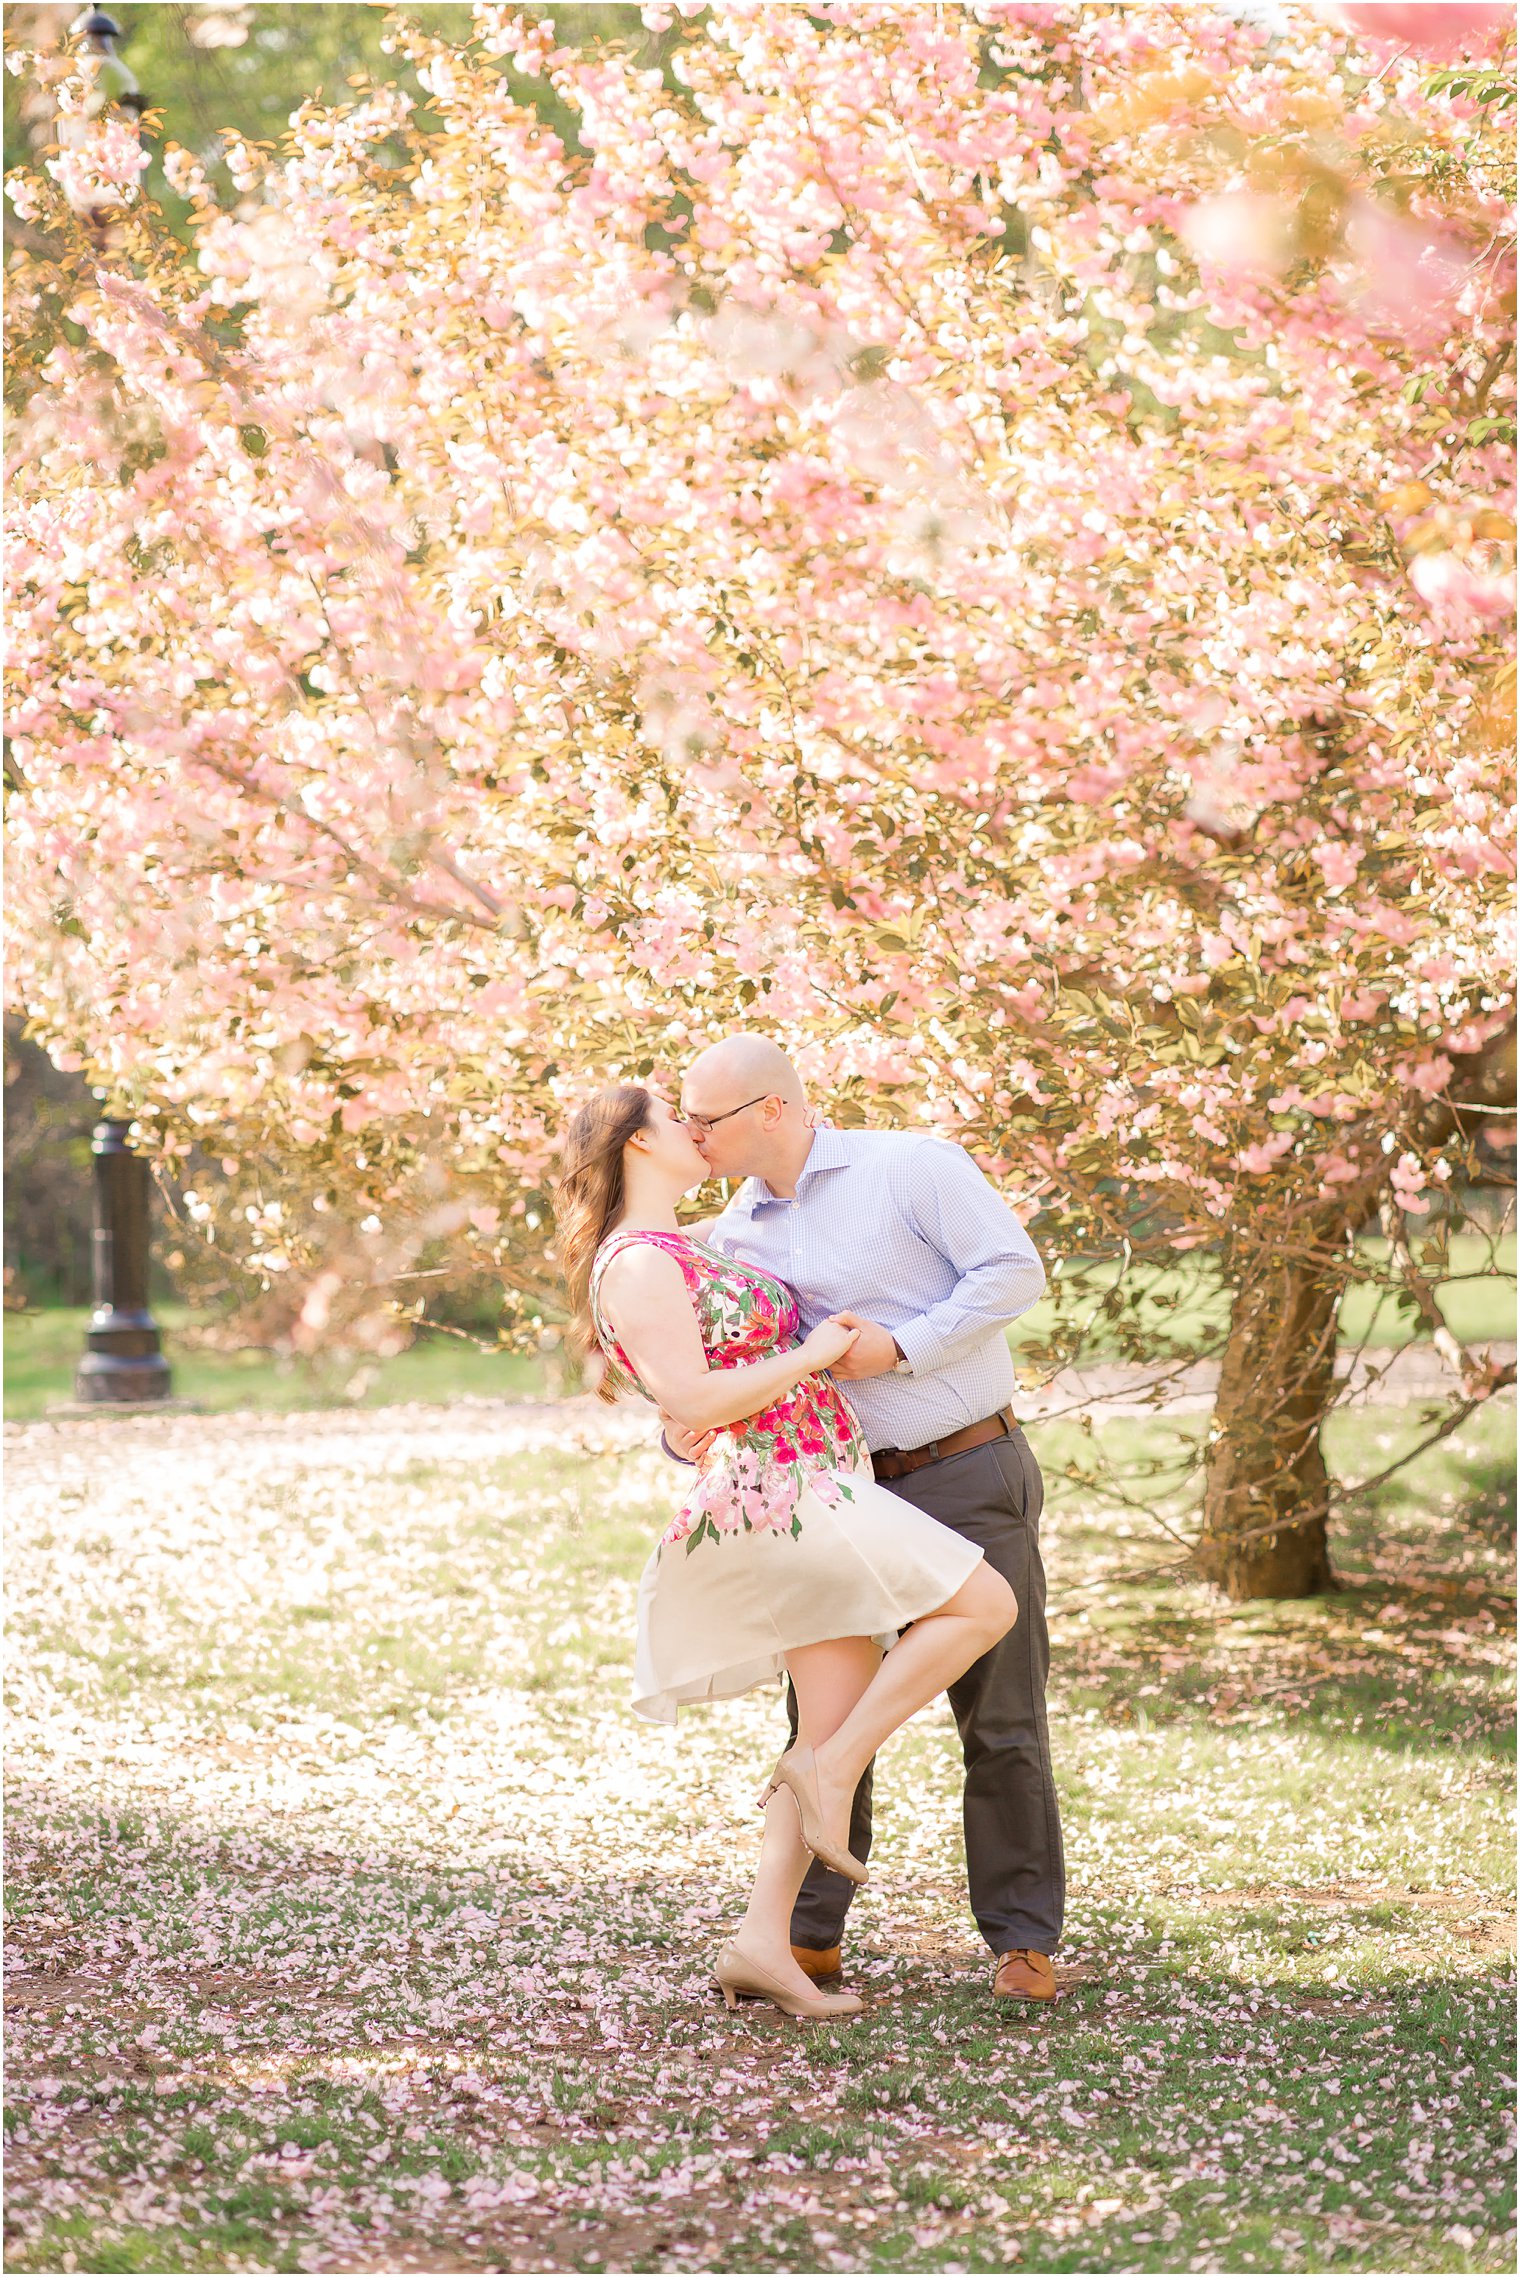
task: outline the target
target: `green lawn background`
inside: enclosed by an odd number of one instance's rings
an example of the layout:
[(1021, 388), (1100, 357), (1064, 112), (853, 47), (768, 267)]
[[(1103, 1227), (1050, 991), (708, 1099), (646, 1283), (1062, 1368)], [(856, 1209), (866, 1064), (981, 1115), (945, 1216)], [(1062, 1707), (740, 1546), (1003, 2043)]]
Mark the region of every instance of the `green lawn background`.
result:
[[(336, 1350), (314, 1360), (279, 1357), (264, 1350), (216, 1351), (199, 1341), (199, 1324), (188, 1308), (169, 1302), (157, 1313), (174, 1370), (174, 1395), (212, 1412), (250, 1405), (277, 1411), (346, 1403), (375, 1406), (399, 1402), (438, 1403), (461, 1397), (524, 1398), (552, 1396), (561, 1383), (536, 1360), (483, 1349), (469, 1338), (426, 1331), (408, 1351), (384, 1361)], [(5, 1416), (13, 1421), (36, 1417), (72, 1396), (73, 1370), (82, 1349), (88, 1310), (59, 1307), (8, 1315), (5, 1326)], [(1448, 1266), (1438, 1281), (1439, 1302), (1447, 1323), (1464, 1342), (1506, 1341), (1515, 1337), (1515, 1238), (1459, 1234), (1451, 1240)], [(1158, 1349), (1182, 1352), (1215, 1348), (1227, 1321), (1224, 1300), (1206, 1259), (1191, 1258), (1168, 1270), (1140, 1269), (1134, 1276), (1136, 1305)], [(1342, 1307), (1341, 1345), (1392, 1349), (1428, 1333), (1416, 1316), (1366, 1284), (1350, 1289)], [(1048, 1297), (1010, 1331), (1016, 1356), (1049, 1335), (1057, 1313)], [(1114, 1280), (1117, 1268), (1101, 1266), (1066, 1276), (1083, 1308), (1094, 1305)], [(1084, 1359), (1101, 1360), (1114, 1349), (1112, 1334), (1100, 1317), (1084, 1349)], [(1368, 1239), (1360, 1247), (1369, 1271), (1386, 1259), (1387, 1243)]]

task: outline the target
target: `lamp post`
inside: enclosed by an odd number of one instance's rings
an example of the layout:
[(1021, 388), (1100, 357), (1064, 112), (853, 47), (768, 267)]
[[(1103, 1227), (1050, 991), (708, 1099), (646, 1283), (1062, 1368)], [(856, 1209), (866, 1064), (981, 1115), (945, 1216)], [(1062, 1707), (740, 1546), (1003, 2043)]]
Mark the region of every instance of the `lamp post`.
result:
[(130, 1149), (130, 1122), (108, 1117), (95, 1125), (92, 1143), (94, 1162), (94, 1224), (92, 1240), (93, 1313), (75, 1380), (76, 1399), (85, 1404), (152, 1403), (169, 1398), (172, 1377), (148, 1303), (150, 1174), (147, 1163)]
[[(150, 1189), (148, 1165), (129, 1146), (130, 1121), (108, 1117), (95, 1124), (92, 1141), (94, 1165), (94, 1221), (92, 1235), (92, 1311), (85, 1352), (75, 1372), (75, 1397), (84, 1404), (160, 1403), (170, 1397), (171, 1377), (148, 1301)], [(82, 53), (93, 60), (93, 89), (82, 120), (59, 120), (59, 142), (75, 140), (108, 104), (137, 119), (147, 106), (135, 76), (119, 55), (121, 27), (103, 8), (87, 7), (69, 28)], [(106, 217), (92, 208), (82, 218), (99, 230)]]

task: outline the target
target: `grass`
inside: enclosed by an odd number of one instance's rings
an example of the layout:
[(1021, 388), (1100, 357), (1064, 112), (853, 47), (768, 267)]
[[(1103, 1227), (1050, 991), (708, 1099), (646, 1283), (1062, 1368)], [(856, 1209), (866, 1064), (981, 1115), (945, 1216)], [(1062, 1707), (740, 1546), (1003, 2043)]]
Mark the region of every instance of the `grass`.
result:
[[(1428, 1272), (1445, 1322), (1463, 1342), (1511, 1341), (1516, 1335), (1516, 1237), (1458, 1232), (1426, 1261), (1420, 1242), (1414, 1244)], [(1125, 1318), (1143, 1334), (1148, 1348), (1183, 1353), (1216, 1347), (1228, 1323), (1228, 1303), (1211, 1258), (1200, 1254), (1185, 1256), (1174, 1266), (1136, 1265), (1125, 1277)], [(1352, 1283), (1343, 1299), (1339, 1324), (1341, 1346), (1392, 1349), (1420, 1339), (1430, 1333), (1411, 1306), (1401, 1305), (1376, 1285), (1376, 1277), (1388, 1271), (1389, 1243), (1369, 1235), (1356, 1244), (1362, 1268), (1370, 1278)], [(1052, 1335), (1063, 1317), (1091, 1318), (1083, 1356), (1101, 1360), (1120, 1349), (1114, 1323), (1103, 1314), (1100, 1301), (1120, 1283), (1120, 1266), (1113, 1262), (1059, 1272), (1062, 1306), (1050, 1295), (1021, 1319), (1015, 1337), (1037, 1343)]]
[[(173, 1395), (213, 1414), (250, 1406), (281, 1413), (343, 1404), (366, 1407), (403, 1402), (436, 1402), (465, 1397), (512, 1398), (543, 1396), (549, 1388), (543, 1367), (537, 1360), (483, 1350), (472, 1340), (441, 1334), (422, 1337), (407, 1351), (387, 1360), (348, 1353), (283, 1358), (262, 1349), (222, 1351), (205, 1348), (191, 1309), (170, 1302), (154, 1311), (173, 1370)], [(51, 1307), (5, 1315), (4, 1412), (9, 1421), (40, 1417), (53, 1405), (72, 1400), (74, 1368), (83, 1351), (89, 1307)]]
[[(174, 1395), (212, 1413), (251, 1405), (280, 1413), (341, 1403), (365, 1406), (471, 1397), (543, 1397), (552, 1387), (540, 1362), (483, 1351), (468, 1338), (426, 1333), (410, 1350), (384, 1361), (335, 1352), (310, 1361), (253, 1350), (209, 1351), (193, 1313), (170, 1303), (157, 1312), (174, 1373)], [(72, 1397), (74, 1368), (83, 1349), (88, 1309), (59, 1307), (6, 1315), (3, 1411), (9, 1420), (34, 1418)], [(1464, 1342), (1512, 1340), (1515, 1334), (1513, 1235), (1493, 1246), (1475, 1234), (1457, 1234), (1451, 1241), (1447, 1277), (1438, 1284), (1444, 1317)], [(1208, 1259), (1193, 1257), (1168, 1270), (1140, 1267), (1133, 1276), (1133, 1310), (1155, 1350), (1205, 1349), (1220, 1336), (1226, 1317)], [(1388, 1349), (1417, 1339), (1423, 1325), (1369, 1286), (1355, 1286), (1343, 1303), (1342, 1342)], [(1105, 1265), (1069, 1276), (1066, 1302), (1086, 1311), (1112, 1286), (1116, 1269)], [(1048, 1298), (1024, 1317), (1012, 1333), (1015, 1347), (1041, 1344), (1057, 1326), (1057, 1306)], [(1084, 1347), (1084, 1358), (1100, 1360), (1116, 1351), (1113, 1333), (1100, 1314)], [(1361, 1245), (1372, 1268), (1386, 1256), (1387, 1244), (1370, 1238)]]
[[(749, 1791), (782, 1723), (772, 1693), (693, 1715), (671, 1736), (626, 1711), (635, 1581), (669, 1493), (669, 1470), (612, 1416), (568, 1446), (564, 1420), (461, 1411), (91, 1421), (11, 1434), (10, 2269), (1495, 2270), (1513, 2267), (1504, 2074), (1511, 2048), (1511, 1416), (1493, 1407), (1339, 1524), (1340, 1590), (1301, 1604), (1231, 1607), (1180, 1576), (1154, 1514), (1105, 1519), (1062, 1474), (1084, 1445), (1076, 1430), (1044, 1431), (1054, 1642), (1052, 1722), (1072, 1873), (1064, 1998), (1050, 2011), (993, 2010), (964, 1898), (954, 1734), (943, 1710), (920, 1716), (882, 1761), (878, 1872), (851, 1919), (850, 1976), (873, 2003), (858, 2025), (804, 2029), (758, 2007), (727, 2017), (706, 1978), (753, 1849)], [(1415, 1410), (1340, 1414), (1331, 1451), (1342, 1476), (1367, 1477), (1418, 1432)], [(1179, 1422), (1106, 1425), (1146, 1445)]]

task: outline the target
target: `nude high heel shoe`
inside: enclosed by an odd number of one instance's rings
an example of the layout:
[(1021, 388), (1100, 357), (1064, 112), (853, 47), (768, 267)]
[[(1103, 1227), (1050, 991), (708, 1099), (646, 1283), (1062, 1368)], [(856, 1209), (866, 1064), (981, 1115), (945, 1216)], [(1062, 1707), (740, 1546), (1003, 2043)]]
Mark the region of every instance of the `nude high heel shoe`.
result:
[(787, 2015), (810, 2020), (848, 2017), (863, 2012), (864, 2002), (855, 1994), (797, 1993), (772, 1976), (769, 1971), (746, 1955), (736, 1942), (730, 1941), (721, 1948), (713, 1971), (729, 2011), (735, 2009), (739, 1992), (765, 1998)]
[(864, 1886), (869, 1879), (866, 1867), (847, 1850), (837, 1848), (825, 1831), (813, 1749), (794, 1745), (779, 1758), (769, 1782), (758, 1799), (762, 1808), (782, 1786), (791, 1791), (797, 1806), (803, 1842), (816, 1858), (857, 1885)]

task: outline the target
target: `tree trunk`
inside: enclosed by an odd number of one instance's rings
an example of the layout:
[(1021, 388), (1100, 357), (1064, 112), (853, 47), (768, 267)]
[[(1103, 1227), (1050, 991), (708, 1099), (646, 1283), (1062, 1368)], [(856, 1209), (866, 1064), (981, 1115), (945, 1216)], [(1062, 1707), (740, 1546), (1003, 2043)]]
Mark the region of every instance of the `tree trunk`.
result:
[[(1311, 1597), (1335, 1586), (1327, 1539), (1328, 1478), (1319, 1439), (1333, 1394), (1336, 1324), (1341, 1283), (1334, 1271), (1317, 1270), (1300, 1255), (1285, 1259), (1259, 1258), (1237, 1290), (1206, 1457), (1203, 1526), (1197, 1554), (1198, 1568), (1235, 1600)], [(1335, 1235), (1326, 1229), (1325, 1248), (1331, 1249)]]

